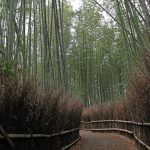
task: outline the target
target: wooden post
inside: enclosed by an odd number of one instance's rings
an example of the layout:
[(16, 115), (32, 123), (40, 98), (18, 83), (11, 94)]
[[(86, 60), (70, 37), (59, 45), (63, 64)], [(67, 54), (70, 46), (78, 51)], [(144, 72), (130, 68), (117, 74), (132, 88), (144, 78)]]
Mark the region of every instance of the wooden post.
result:
[(2, 135), (13, 149), (14, 145), (14, 143), (12, 141), (10, 137), (9, 139), (9, 137), (2, 126), (0, 124), (0, 132)]

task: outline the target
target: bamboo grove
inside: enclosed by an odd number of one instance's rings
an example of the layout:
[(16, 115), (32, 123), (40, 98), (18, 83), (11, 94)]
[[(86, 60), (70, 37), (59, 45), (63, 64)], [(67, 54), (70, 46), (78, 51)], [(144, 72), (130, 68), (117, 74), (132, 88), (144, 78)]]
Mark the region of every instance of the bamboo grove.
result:
[[(32, 75), (42, 82), (43, 89), (55, 86), (71, 92), (74, 97), (79, 97), (84, 100), (85, 105), (89, 106), (93, 104), (99, 104), (117, 99), (126, 93), (126, 90), (128, 83), (137, 67), (143, 68), (141, 64), (141, 55), (143, 51), (149, 51), (149, 36), (150, 25), (149, 0), (106, 0), (105, 2), (93, 0), (83, 0), (82, 5), (78, 10), (74, 11), (69, 0), (0, 0), (0, 66), (2, 69), (8, 76), (17, 72), (22, 75), (22, 81), (25, 81), (28, 76)], [(110, 17), (106, 21), (106, 14)]]

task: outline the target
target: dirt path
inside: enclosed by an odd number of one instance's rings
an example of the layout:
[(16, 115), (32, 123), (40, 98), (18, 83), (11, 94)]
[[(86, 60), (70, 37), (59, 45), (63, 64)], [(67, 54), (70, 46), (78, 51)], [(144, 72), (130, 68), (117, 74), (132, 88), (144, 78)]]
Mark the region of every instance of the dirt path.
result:
[(88, 131), (81, 131), (80, 133), (81, 137), (81, 140), (72, 148), (69, 150), (136, 150), (134, 142), (123, 136), (115, 134), (107, 133), (95, 133)]

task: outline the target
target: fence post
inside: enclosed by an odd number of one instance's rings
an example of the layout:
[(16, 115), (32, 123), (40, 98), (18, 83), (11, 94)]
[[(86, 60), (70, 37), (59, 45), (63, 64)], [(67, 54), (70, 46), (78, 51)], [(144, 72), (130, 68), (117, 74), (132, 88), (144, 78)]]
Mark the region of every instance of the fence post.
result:
[(11, 147), (13, 148), (14, 147), (14, 143), (12, 141), (10, 137), (9, 139), (9, 137), (4, 129), (0, 123), (0, 131), (2, 135), (6, 140)]

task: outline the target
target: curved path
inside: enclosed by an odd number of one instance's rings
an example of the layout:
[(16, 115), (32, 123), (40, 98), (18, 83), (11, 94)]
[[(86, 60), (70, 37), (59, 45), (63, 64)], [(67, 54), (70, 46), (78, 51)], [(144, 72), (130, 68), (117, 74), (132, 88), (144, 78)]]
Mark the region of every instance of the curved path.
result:
[(136, 150), (135, 144), (134, 141), (130, 140), (124, 136), (119, 135), (110, 133), (97, 133), (89, 131), (80, 131), (81, 139), (74, 147), (69, 150)]

